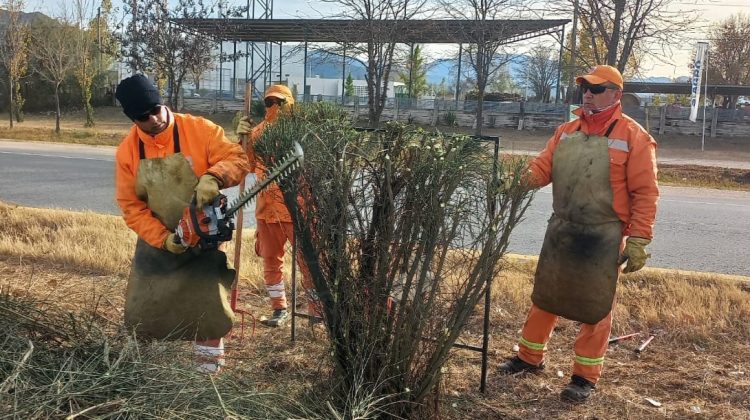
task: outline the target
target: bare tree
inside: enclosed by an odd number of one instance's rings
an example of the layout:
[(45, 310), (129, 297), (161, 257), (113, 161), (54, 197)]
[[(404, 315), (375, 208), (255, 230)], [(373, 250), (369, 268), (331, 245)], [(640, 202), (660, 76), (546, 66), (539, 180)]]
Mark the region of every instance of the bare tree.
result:
[(28, 39), (29, 31), (27, 26), (20, 18), (25, 5), (24, 0), (5, 0), (3, 6), (8, 17), (7, 24), (4, 29), (4, 35), (0, 47), (0, 59), (8, 74), (9, 88), (9, 118), (10, 128), (13, 128), (14, 116), (19, 123), (23, 120), (22, 108), (24, 102), (20, 90), (20, 79), (27, 73), (28, 51)]
[[(358, 27), (361, 36), (363, 31), (367, 42), (360, 44), (348, 44), (344, 46), (350, 54), (362, 56), (367, 66), (366, 78), (368, 97), (368, 118), (370, 126), (374, 127), (378, 125), (387, 97), (387, 92), (394, 61), (394, 53), (399, 37), (399, 25), (383, 25), (378, 23), (383, 21), (408, 20), (424, 10), (427, 0), (323, 0), (324, 2), (339, 4), (344, 10), (338, 17), (345, 19), (353, 19), (367, 22), (364, 28)], [(400, 27), (402, 31), (406, 25)]]
[(471, 40), (469, 45), (464, 51), (464, 55), (475, 75), (477, 91), (477, 101), (475, 129), (475, 135), (481, 135), (483, 124), (483, 104), (486, 87), (495, 72), (511, 59), (511, 55), (503, 52), (505, 28), (492, 24), (491, 21), (499, 20), (510, 15), (518, 6), (516, 0), (439, 0), (440, 4), (447, 14), (453, 18), (474, 22), (463, 35)]
[[(714, 25), (709, 32), (709, 39), (711, 39), (710, 60), (707, 67), (709, 80), (713, 83), (736, 85), (745, 85), (750, 84), (750, 16), (739, 13), (732, 16)], [(726, 108), (733, 108), (737, 100), (737, 96), (726, 95), (722, 106)]]
[(548, 1), (545, 8), (555, 13), (572, 14), (576, 4), (581, 28), (585, 33), (585, 41), (592, 49), (591, 54), (596, 64), (606, 64), (616, 67), (622, 72), (638, 70), (629, 67), (641, 60), (632, 61), (632, 56), (641, 57), (649, 55), (663, 60), (668, 59), (672, 47), (689, 41), (689, 29), (695, 27), (696, 13), (683, 6), (676, 0), (567, 0), (567, 4), (562, 7), (560, 1)]
[(533, 48), (528, 56), (524, 58), (520, 73), (526, 85), (534, 91), (537, 100), (545, 103), (550, 101), (552, 87), (555, 85), (557, 79), (558, 65), (556, 51), (544, 45), (538, 45)]
[(94, 2), (87, 0), (75, 0), (73, 7), (74, 18), (78, 31), (75, 40), (75, 46), (76, 66), (74, 73), (81, 89), (82, 103), (86, 116), (85, 127), (93, 127), (95, 124), (93, 107), (91, 104), (93, 80), (98, 72), (98, 69), (94, 61), (96, 54), (96, 31), (91, 24), (94, 13)]
[(56, 108), (56, 133), (60, 133), (60, 121), (61, 117), (59, 91), (62, 84), (73, 72), (77, 62), (75, 41), (78, 35), (78, 29), (65, 19), (59, 20), (40, 21), (31, 26), (30, 53), (34, 69), (42, 78), (53, 85)]
[[(203, 0), (181, 0), (171, 9), (165, 0), (142, 0), (124, 4), (125, 12), (138, 17), (138, 25), (131, 28), (122, 40), (123, 54), (129, 57), (129, 65), (133, 72), (151, 72), (159, 80), (166, 79), (167, 103), (174, 109), (178, 109), (178, 99), (183, 82), (188, 75), (197, 78), (210, 68), (215, 58), (213, 51), (216, 41), (204, 35), (186, 31), (172, 22), (173, 18), (195, 19), (211, 15), (214, 11), (213, 6), (206, 5)], [(240, 9), (230, 9), (224, 17), (236, 15)]]

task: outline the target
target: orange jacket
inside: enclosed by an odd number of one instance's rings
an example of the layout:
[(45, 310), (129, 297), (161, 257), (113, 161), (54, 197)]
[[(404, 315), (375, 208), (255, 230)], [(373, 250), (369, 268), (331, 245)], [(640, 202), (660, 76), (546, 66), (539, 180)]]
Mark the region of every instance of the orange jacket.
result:
[[(288, 111), (295, 103), (291, 90), (287, 87), (282, 85), (271, 85), (267, 90), (264, 97), (266, 98), (273, 97), (285, 99), (285, 104), (280, 107), (278, 106), (267, 108), (264, 120), (253, 128), (249, 136), (246, 152), (251, 166), (255, 173), (258, 180), (265, 178), (266, 168), (263, 161), (255, 156), (254, 149), (254, 144), (260, 137), (267, 124), (272, 123), (278, 118), (279, 112)], [(256, 203), (256, 219), (263, 220), (268, 223), (288, 222), (292, 222), (290, 214), (284, 202), (283, 195), (277, 184), (274, 183), (258, 196)]]
[[(291, 222), (291, 216), (284, 202), (283, 194), (277, 184), (274, 183), (270, 186), (258, 196), (256, 204), (256, 219), (265, 221), (269, 223), (287, 222)], [(264, 178), (266, 173), (267, 168), (261, 160), (255, 156), (253, 146), (262, 134), (268, 120), (264, 120), (254, 127), (249, 136), (249, 140), (247, 150), (247, 155), (249, 160), (258, 180)]]
[(139, 137), (144, 143), (145, 158), (162, 158), (174, 153), (173, 136), (173, 128), (175, 121), (178, 127), (180, 150), (190, 163), (197, 178), (208, 173), (220, 180), (223, 189), (237, 185), (251, 169), (241, 146), (226, 139), (222, 128), (203, 118), (168, 111), (169, 123), (168, 128), (155, 136), (144, 133), (134, 124), (117, 149), (115, 168), (116, 200), (122, 211), (125, 223), (145, 241), (154, 247), (161, 248), (164, 240), (169, 233), (166, 227), (151, 213), (146, 203), (137, 197), (135, 190), (136, 176), (140, 160), (139, 151)]
[(655, 154), (656, 142), (638, 123), (623, 113), (619, 104), (607, 120), (594, 124), (582, 117), (583, 108), (575, 111), (579, 119), (562, 124), (547, 143), (546, 147), (529, 165), (532, 176), (529, 182), (535, 187), (542, 187), (552, 182), (552, 165), (553, 155), (562, 135), (572, 133), (579, 128), (584, 134), (604, 136), (612, 121), (619, 120), (609, 136), (610, 178), (613, 195), (613, 209), (625, 226), (623, 235), (652, 239), (659, 193), (658, 188), (656, 158)]

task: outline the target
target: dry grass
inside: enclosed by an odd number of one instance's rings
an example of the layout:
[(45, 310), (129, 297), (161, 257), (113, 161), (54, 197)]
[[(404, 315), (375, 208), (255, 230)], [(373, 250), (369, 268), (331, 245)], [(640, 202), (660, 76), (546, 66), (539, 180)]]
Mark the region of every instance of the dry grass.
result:
[(750, 170), (727, 168), (722, 168), (693, 165), (673, 165), (661, 164), (659, 167), (659, 182), (664, 185), (670, 185), (737, 190), (750, 191)]
[[(677, 418), (696, 416), (737, 419), (750, 417), (750, 322), (749, 278), (669, 270), (647, 269), (621, 278), (613, 335), (635, 332), (656, 333), (655, 340), (640, 357), (633, 354), (638, 340), (612, 347), (607, 356), (604, 376), (590, 404), (575, 407), (560, 402), (557, 396), (571, 372), (572, 348), (578, 325), (562, 319), (549, 345), (547, 370), (541, 375), (522, 378), (506, 378), (493, 374), (493, 366), (510, 356), (528, 307), (536, 258), (510, 255), (506, 269), (493, 285), (491, 363), (487, 394), (478, 394), (479, 354), (465, 351), (454, 351), (442, 384), (445, 396), (439, 403), (439, 410), (446, 418)], [(72, 311), (94, 310), (114, 329), (121, 321), (124, 285), (135, 237), (117, 217), (52, 210), (41, 210), (0, 205), (0, 214), (5, 222), (0, 227), (0, 288), (17, 297), (35, 297), (49, 306)], [(288, 329), (258, 329), (254, 337), (243, 342), (230, 338), (230, 369), (225, 379), (251, 385), (257, 389), (278, 392), (283, 386), (285, 394), (312, 407), (324, 401), (325, 389), (320, 387), (328, 374), (325, 336), (302, 327), (297, 345), (289, 343)], [(261, 286), (258, 260), (253, 256), (253, 232), (244, 232), (242, 273), (244, 279), (241, 306), (254, 314), (265, 313), (269, 308)], [(463, 339), (474, 344), (480, 343), (481, 307), (477, 310)], [(647, 396), (664, 404), (658, 408), (646, 403)]]

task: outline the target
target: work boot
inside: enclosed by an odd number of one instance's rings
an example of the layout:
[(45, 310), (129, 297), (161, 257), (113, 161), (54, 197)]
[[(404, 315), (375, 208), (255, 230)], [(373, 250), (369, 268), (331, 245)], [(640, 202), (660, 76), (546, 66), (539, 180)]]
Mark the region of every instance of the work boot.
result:
[(523, 373), (536, 373), (541, 372), (544, 368), (544, 362), (538, 366), (533, 365), (524, 361), (517, 356), (514, 357), (499, 365), (498, 368), (498, 372), (502, 375), (513, 375)]
[(289, 312), (285, 309), (275, 309), (271, 317), (262, 321), (261, 322), (265, 325), (271, 327), (280, 327), (284, 325), (288, 321), (289, 317)]
[(561, 393), (560, 396), (563, 401), (574, 403), (583, 403), (589, 398), (595, 386), (595, 384), (582, 377), (572, 374), (571, 381)]

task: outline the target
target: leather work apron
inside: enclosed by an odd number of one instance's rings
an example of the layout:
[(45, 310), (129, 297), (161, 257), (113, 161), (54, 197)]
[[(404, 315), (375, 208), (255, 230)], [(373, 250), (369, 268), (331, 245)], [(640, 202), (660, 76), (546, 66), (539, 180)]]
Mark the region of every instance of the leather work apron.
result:
[(622, 239), (622, 224), (612, 206), (613, 195), (610, 180), (609, 136), (617, 121), (610, 125), (605, 136), (588, 136), (578, 130), (560, 140), (553, 157), (553, 214), (549, 221), (535, 276), (532, 300), (535, 305), (548, 312), (573, 320), (589, 324), (595, 324), (604, 318), (612, 309), (619, 271), (617, 263)]
[[(230, 331), (233, 321), (233, 314), (227, 297), (234, 277), (234, 270), (228, 268), (225, 253), (215, 249), (201, 252), (191, 248), (179, 255), (151, 246), (138, 237), (126, 292), (125, 325), (135, 329), (138, 336), (161, 339), (181, 339), (202, 341), (221, 338)], [(145, 159), (144, 144), (140, 141), (140, 161), (136, 176), (136, 194), (141, 200), (145, 201), (152, 212), (171, 232), (175, 229), (192, 196), (197, 179), (187, 159), (179, 151), (179, 138), (176, 122), (174, 128), (174, 154), (164, 158)]]

